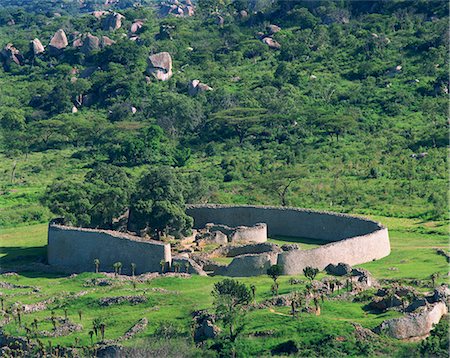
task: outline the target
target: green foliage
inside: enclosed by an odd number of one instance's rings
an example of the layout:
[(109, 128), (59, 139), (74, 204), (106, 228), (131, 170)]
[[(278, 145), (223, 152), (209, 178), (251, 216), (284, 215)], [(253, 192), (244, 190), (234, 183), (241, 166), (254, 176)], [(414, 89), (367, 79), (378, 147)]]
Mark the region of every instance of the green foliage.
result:
[(136, 192), (132, 196), (130, 210), (130, 224), (137, 231), (143, 230), (147, 232), (156, 233), (156, 237), (160, 237), (162, 233), (165, 233), (177, 236), (181, 234), (186, 235), (189, 233), (193, 223), (193, 219), (185, 214), (185, 200), (183, 196), (183, 187), (182, 183), (176, 176), (172, 168), (168, 167), (160, 167), (152, 170), (143, 175), (138, 184)]
[(279, 265), (272, 265), (271, 267), (267, 269), (267, 275), (271, 277), (274, 281), (275, 282), (277, 281), (278, 277), (282, 275), (283, 273), (283, 267)]
[(314, 268), (312, 267), (308, 266), (303, 269), (303, 272), (306, 278), (307, 278), (311, 281), (314, 280), (314, 279), (319, 272), (320, 271), (316, 268)]

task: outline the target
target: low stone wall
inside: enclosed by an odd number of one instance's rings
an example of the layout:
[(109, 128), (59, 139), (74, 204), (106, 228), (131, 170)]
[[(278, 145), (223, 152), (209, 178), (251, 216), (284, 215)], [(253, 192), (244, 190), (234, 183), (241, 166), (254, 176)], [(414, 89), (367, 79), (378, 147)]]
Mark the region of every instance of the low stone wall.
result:
[(213, 223), (209, 223), (205, 225), (205, 226), (209, 232), (219, 231), (226, 235), (228, 239), (228, 242), (235, 244), (242, 243), (250, 243), (248, 242), (262, 243), (267, 241), (267, 225), (264, 223), (257, 223), (251, 226), (243, 226), (231, 227), (226, 225)]
[(235, 277), (245, 277), (256, 276), (266, 274), (268, 268), (273, 265), (277, 263), (277, 253), (273, 253), (252, 254), (248, 254), (237, 256), (233, 259), (231, 263), (221, 273), (221, 275)]
[(289, 208), (254, 206), (199, 205), (189, 205), (186, 213), (194, 218), (194, 227), (201, 227), (210, 222), (231, 226), (237, 226), (242, 225), (251, 226), (261, 222), (266, 222), (269, 236), (279, 235), (284, 236), (301, 237), (323, 241), (329, 241), (330, 243), (315, 249), (305, 251), (297, 250), (280, 253), (277, 259), (277, 263), (283, 266), (285, 274), (300, 274), (306, 266), (318, 267), (321, 271), (330, 263), (336, 264), (340, 262), (344, 262), (353, 265), (380, 259), (390, 254), (390, 247), (388, 230), (379, 223), (366, 219), (349, 215), (295, 208)]
[(114, 231), (87, 229), (70, 227), (59, 225), (50, 223), (48, 233), (48, 264), (76, 272), (91, 271), (95, 270), (94, 259), (100, 259), (100, 271), (114, 271), (112, 265), (116, 262), (122, 262), (122, 273), (131, 273), (131, 263), (136, 263), (136, 274), (147, 272), (155, 272), (159, 271), (161, 267), (160, 263), (162, 259), (170, 265), (171, 259), (171, 252), (170, 245), (151, 240), (145, 240), (136, 236), (126, 234)]

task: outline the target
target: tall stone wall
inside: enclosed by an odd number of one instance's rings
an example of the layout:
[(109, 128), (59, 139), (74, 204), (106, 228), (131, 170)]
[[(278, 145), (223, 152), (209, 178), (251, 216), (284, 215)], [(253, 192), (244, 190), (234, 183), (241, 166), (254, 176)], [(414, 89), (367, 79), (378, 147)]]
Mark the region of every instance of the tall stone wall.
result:
[(194, 227), (201, 227), (208, 222), (213, 222), (231, 226), (245, 225), (250, 226), (260, 222), (267, 223), (269, 237), (274, 235), (300, 237), (330, 242), (330, 243), (315, 249), (303, 251), (297, 250), (280, 253), (277, 259), (277, 263), (283, 266), (285, 274), (297, 274), (302, 273), (304, 267), (309, 266), (316, 267), (321, 270), (331, 263), (335, 264), (343, 262), (353, 265), (371, 261), (387, 256), (390, 252), (390, 244), (388, 234), (388, 230), (379, 223), (366, 219), (348, 215), (294, 208), (261, 207), (255, 206), (196, 205), (192, 205), (187, 208), (187, 213), (194, 218)]
[(131, 270), (131, 263), (136, 263), (136, 273), (139, 274), (145, 272), (155, 272), (160, 270), (161, 259), (170, 264), (171, 260), (171, 252), (170, 245), (155, 241), (149, 240), (144, 240), (135, 236), (113, 231), (87, 229), (70, 227), (59, 225), (55, 225), (50, 223), (48, 233), (48, 264), (76, 272), (90, 271), (94, 270), (93, 259), (100, 259), (100, 271), (113, 271), (112, 265), (116, 262), (120, 261), (123, 265), (122, 272), (128, 274)]

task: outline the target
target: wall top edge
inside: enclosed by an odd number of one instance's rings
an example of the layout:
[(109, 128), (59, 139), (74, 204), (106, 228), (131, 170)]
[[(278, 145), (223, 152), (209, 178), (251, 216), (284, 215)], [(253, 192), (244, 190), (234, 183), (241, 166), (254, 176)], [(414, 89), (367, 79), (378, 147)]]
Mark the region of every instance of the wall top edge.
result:
[(381, 229), (387, 228), (379, 222), (360, 216), (341, 213), (334, 212), (330, 211), (318, 210), (304, 208), (292, 207), (271, 206), (259, 205), (250, 205), (240, 204), (236, 205), (230, 204), (189, 204), (185, 206), (187, 209), (202, 208), (208, 208), (212, 209), (223, 208), (243, 208), (266, 209), (274, 209), (279, 210), (292, 211), (292, 210), (301, 212), (310, 213), (330, 215), (332, 216), (350, 218), (368, 222), (375, 224)]

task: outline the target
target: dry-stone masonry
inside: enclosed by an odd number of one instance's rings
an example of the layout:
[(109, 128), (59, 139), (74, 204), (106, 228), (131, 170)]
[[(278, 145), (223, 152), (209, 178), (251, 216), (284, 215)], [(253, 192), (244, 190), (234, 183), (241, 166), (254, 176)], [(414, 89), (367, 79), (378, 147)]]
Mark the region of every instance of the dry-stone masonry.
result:
[(301, 274), (306, 266), (316, 267), (322, 270), (330, 264), (336, 264), (343, 262), (352, 265), (360, 264), (385, 257), (390, 254), (390, 245), (387, 228), (376, 222), (363, 218), (348, 215), (295, 208), (265, 207), (259, 206), (231, 206), (211, 204), (207, 205), (192, 205), (187, 208), (187, 214), (194, 218), (194, 227), (202, 227), (211, 222), (231, 226), (245, 225), (250, 226), (260, 223), (266, 223), (269, 236), (278, 235), (282, 236), (301, 237), (326, 241), (330, 243), (314, 249), (304, 251), (300, 250), (286, 251), (278, 254), (277, 263), (283, 267), (285, 274)]
[(100, 269), (103, 271), (113, 271), (113, 264), (116, 262), (122, 262), (122, 272), (130, 271), (131, 263), (136, 263), (136, 274), (147, 272), (155, 272), (159, 271), (161, 267), (160, 262), (163, 260), (169, 264), (171, 261), (171, 252), (170, 245), (161, 242), (150, 240), (145, 240), (135, 236), (113, 231), (76, 228), (58, 225), (50, 223), (48, 233), (48, 260), (49, 264), (76, 272), (91, 271), (94, 269), (94, 259), (100, 259)]

